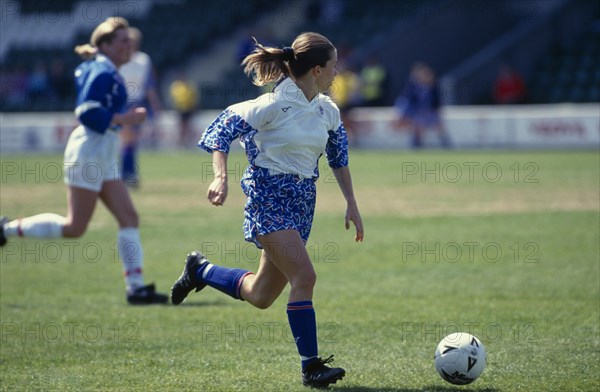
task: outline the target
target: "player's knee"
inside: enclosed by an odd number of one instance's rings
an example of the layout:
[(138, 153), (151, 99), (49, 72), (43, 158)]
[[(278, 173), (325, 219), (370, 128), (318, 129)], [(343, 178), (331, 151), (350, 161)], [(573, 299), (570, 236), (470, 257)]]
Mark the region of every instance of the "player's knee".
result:
[(276, 298), (272, 296), (266, 295), (262, 295), (258, 297), (253, 301), (253, 305), (258, 308), (261, 309), (266, 309), (270, 307), (272, 305)]
[(63, 230), (63, 237), (68, 238), (77, 238), (82, 236), (86, 232), (87, 228), (87, 223), (73, 222), (71, 222), (64, 225)]
[(316, 284), (317, 277), (315, 272), (313, 268), (303, 271), (290, 281), (290, 285), (296, 289), (312, 290)]

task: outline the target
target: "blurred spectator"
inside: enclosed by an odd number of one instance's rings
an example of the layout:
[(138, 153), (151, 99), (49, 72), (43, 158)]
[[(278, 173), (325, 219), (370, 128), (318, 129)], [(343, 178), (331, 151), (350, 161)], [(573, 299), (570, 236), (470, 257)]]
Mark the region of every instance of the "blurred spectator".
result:
[(448, 149), (450, 146), (450, 140), (444, 128), (440, 114), (440, 109), (441, 105), (439, 89), (435, 75), (432, 69), (426, 64), (422, 62), (417, 62), (412, 67), (409, 79), (401, 94), (397, 99), (395, 105), (399, 113), (402, 122), (407, 124), (411, 128), (412, 134), (412, 139), (411, 143), (413, 148), (419, 148), (423, 147), (423, 134), (426, 129), (433, 128), (437, 131), (442, 145)]
[(330, 95), (339, 108), (341, 119), (345, 126), (348, 135), (348, 139), (351, 144), (356, 142), (355, 127), (348, 115), (348, 111), (353, 107), (359, 105), (361, 100), (360, 93), (361, 82), (359, 76), (345, 60), (340, 60), (337, 65), (337, 73), (333, 80), (330, 91)]
[(29, 77), (29, 81), (27, 91), (30, 99), (34, 102), (39, 102), (49, 98), (51, 94), (49, 80), (46, 68), (44, 62), (39, 61), (35, 65)]
[(72, 78), (69, 72), (67, 72), (65, 64), (63, 60), (59, 58), (56, 58), (51, 61), (49, 72), (49, 82), (54, 96), (62, 103), (70, 99), (74, 94), (73, 83)]
[(514, 68), (507, 64), (503, 64), (500, 68), (497, 78), (494, 85), (494, 89), (493, 93), (494, 97), (494, 102), (497, 104), (517, 104), (524, 103), (526, 99), (526, 89), (525, 84), (522, 78)]
[[(151, 58), (145, 53), (140, 51), (142, 36), (140, 30), (134, 27), (129, 27), (128, 34), (131, 41), (132, 56), (129, 62), (120, 67), (119, 72), (123, 77), (127, 90), (127, 108), (145, 107), (147, 114), (146, 121), (152, 123), (156, 116), (161, 110), (161, 105), (154, 78), (154, 73)], [(123, 180), (128, 186), (135, 187), (139, 186), (139, 175), (137, 159), (138, 146), (143, 123), (124, 126), (120, 134), (121, 138), (121, 175)]]
[(387, 74), (386, 70), (375, 56), (370, 56), (360, 73), (360, 77), (362, 85), (361, 91), (362, 99), (362, 105), (373, 107), (385, 105), (385, 96), (387, 81)]
[(7, 67), (0, 64), (0, 110), (5, 109), (6, 104), (8, 95), (10, 90), (7, 82), (11, 76)]
[(174, 108), (179, 112), (180, 126), (180, 138), (179, 142), (180, 146), (188, 146), (189, 143), (192, 143), (191, 119), (197, 108), (198, 102), (198, 96), (197, 89), (194, 83), (188, 80), (186, 76), (181, 72), (176, 79), (170, 84), (170, 95)]
[(23, 107), (27, 104), (29, 77), (27, 71), (23, 65), (19, 64), (12, 69), (8, 68), (4, 75), (1, 83), (3, 92), (2, 97), (5, 101), (3, 105), (6, 105), (7, 109), (12, 109), (12, 110)]
[(320, 0), (320, 10), (318, 14), (319, 18), (321, 24), (329, 26), (337, 24), (342, 21), (343, 13), (344, 15), (345, 2), (342, 0)]

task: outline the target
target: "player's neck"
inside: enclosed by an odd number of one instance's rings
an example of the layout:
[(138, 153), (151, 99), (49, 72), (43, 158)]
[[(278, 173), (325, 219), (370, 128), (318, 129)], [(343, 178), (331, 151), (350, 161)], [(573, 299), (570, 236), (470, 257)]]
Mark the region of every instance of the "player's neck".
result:
[(311, 102), (314, 97), (318, 95), (319, 91), (318, 86), (315, 80), (308, 75), (304, 76), (304, 77), (296, 79), (292, 78), (294, 82), (303, 93), (305, 96), (308, 102)]

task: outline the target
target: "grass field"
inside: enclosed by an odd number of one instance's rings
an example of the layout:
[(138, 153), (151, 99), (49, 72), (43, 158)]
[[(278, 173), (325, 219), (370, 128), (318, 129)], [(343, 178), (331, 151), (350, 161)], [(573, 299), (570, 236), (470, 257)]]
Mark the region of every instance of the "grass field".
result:
[[(347, 369), (346, 379), (331, 388), (342, 391), (598, 391), (600, 387), (600, 162), (598, 152), (356, 152), (351, 154), (351, 170), (365, 226), (365, 243), (353, 243), (353, 233), (343, 229), (344, 203), (330, 170), (322, 167), (316, 219), (308, 248), (319, 276), (315, 296), (321, 356), (335, 354), (336, 364)], [(86, 235), (76, 240), (45, 241), (13, 239), (0, 251), (1, 390), (86, 390), (307, 391), (300, 383), (299, 359), (289, 331), (285, 310), (287, 290), (268, 310), (259, 310), (209, 289), (191, 296), (182, 306), (126, 306), (120, 261), (115, 255), (116, 224), (100, 204)], [(256, 271), (258, 251), (241, 239), (243, 196), (238, 184), (244, 164), (241, 153), (230, 156), (230, 197), (224, 207), (214, 208), (205, 201), (210, 155), (198, 152), (141, 155), (142, 189), (132, 193), (142, 221), (146, 279), (165, 293), (179, 275), (187, 251), (200, 248), (215, 262)], [(65, 191), (60, 172), (61, 156), (2, 158), (0, 213), (14, 218), (48, 211), (65, 214)], [(482, 340), (488, 352), (488, 366), (479, 380), (467, 387), (453, 387), (436, 374), (432, 357), (439, 339), (455, 331), (471, 332)]]

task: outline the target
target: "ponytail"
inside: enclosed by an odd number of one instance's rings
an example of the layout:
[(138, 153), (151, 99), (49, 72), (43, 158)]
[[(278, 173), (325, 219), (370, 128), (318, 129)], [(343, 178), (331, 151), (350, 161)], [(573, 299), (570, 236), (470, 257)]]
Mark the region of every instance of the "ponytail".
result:
[[(285, 63), (290, 61), (290, 54), (282, 49), (272, 47), (264, 46), (257, 42), (256, 38), (252, 37), (256, 46), (255, 50), (242, 61), (241, 65), (244, 66), (244, 72), (252, 79), (253, 85), (262, 86), (271, 82), (275, 82), (290, 74), (289, 68)], [(292, 55), (293, 57), (293, 48)]]
[(324, 68), (328, 60), (332, 58), (332, 54), (335, 48), (331, 42), (325, 37), (317, 33), (307, 32), (299, 35), (293, 42), (291, 47), (278, 48), (260, 45), (254, 37), (253, 38), (256, 47), (254, 51), (243, 60), (241, 64), (244, 68), (244, 72), (252, 79), (253, 85), (262, 86), (271, 82), (276, 82), (285, 77), (292, 76), (296, 78), (302, 77), (312, 68), (318, 65)]
[(84, 44), (82, 45), (77, 45), (74, 49), (75, 53), (76, 53), (81, 57), (86, 60), (93, 59), (98, 52), (98, 49), (90, 44)]

